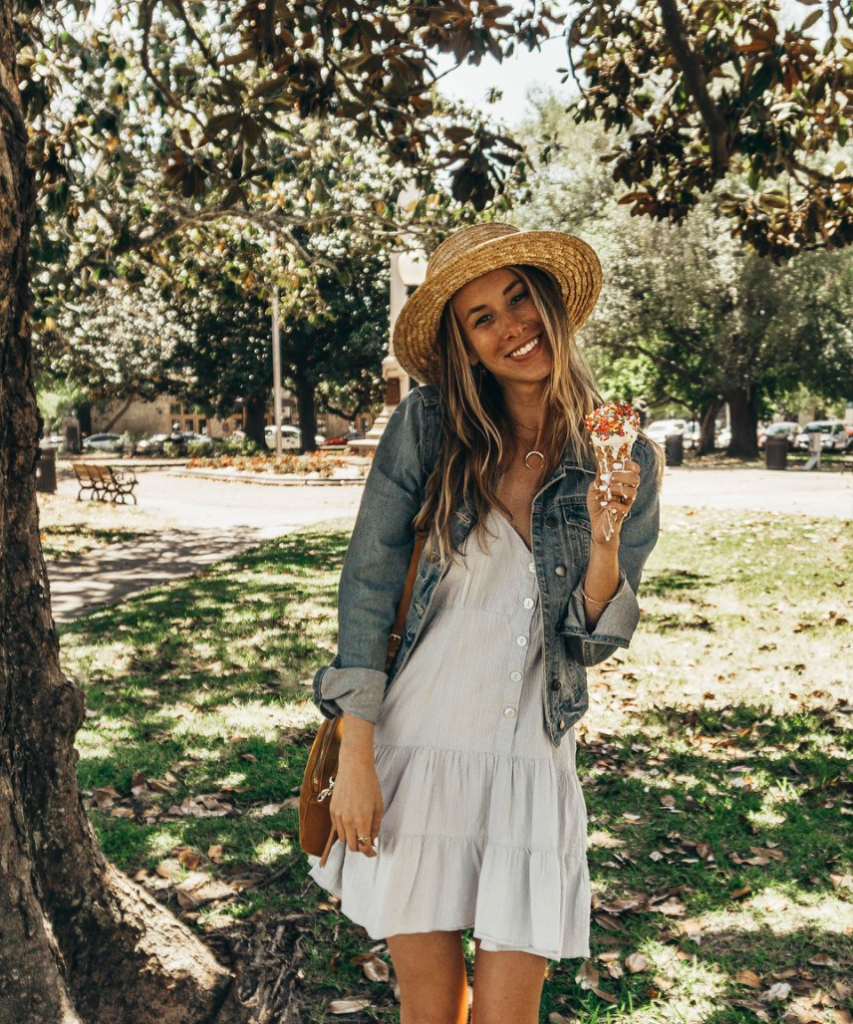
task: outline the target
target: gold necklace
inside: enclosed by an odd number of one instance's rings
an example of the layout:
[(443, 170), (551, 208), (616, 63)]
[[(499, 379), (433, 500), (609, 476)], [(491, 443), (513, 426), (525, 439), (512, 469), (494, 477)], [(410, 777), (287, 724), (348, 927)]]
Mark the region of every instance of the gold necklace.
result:
[[(537, 469), (541, 471), (545, 464), (545, 455), (535, 447), (542, 432), (542, 428), (517, 421), (512, 421), (515, 425), (523, 427), (527, 429), (536, 429), (537, 433), (534, 442), (534, 447), (528, 451), (524, 458), (525, 467), (529, 469)], [(540, 461), (538, 466), (532, 466), (528, 460), (533, 456), (537, 456)], [(515, 431), (516, 436), (523, 442), (525, 446), (529, 447), (528, 443)]]

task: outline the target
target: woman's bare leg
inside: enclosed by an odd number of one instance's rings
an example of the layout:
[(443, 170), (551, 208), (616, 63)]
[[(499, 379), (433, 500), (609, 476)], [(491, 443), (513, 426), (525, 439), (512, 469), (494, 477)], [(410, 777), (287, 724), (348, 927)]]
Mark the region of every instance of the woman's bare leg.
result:
[(387, 943), (400, 989), (401, 1003), (401, 1024), (465, 1024), (468, 1020), (468, 984), (460, 930), (402, 934), (389, 937)]
[(481, 949), (479, 939), (475, 939), (476, 952), (473, 987), (472, 1024), (538, 1024), (542, 990), (548, 958), (529, 953), (511, 951), (491, 952)]

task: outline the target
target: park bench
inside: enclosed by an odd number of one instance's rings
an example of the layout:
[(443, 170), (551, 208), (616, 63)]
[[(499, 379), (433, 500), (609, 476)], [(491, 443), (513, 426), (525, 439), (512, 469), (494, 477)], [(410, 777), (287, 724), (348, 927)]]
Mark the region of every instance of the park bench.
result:
[(138, 503), (133, 491), (138, 481), (133, 473), (115, 469), (108, 465), (98, 465), (81, 462), (72, 463), (80, 488), (76, 499), (81, 501), (84, 491), (92, 491), (90, 497), (102, 501), (110, 499), (115, 503), (120, 500), (124, 505), (128, 496), (133, 498), (133, 503)]

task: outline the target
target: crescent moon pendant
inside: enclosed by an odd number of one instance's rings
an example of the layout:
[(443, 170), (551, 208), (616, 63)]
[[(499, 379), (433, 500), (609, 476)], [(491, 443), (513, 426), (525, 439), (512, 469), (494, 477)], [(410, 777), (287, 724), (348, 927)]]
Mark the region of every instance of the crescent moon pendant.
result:
[[(524, 463), (527, 468), (539, 468), (541, 469), (545, 462), (544, 454), (536, 450), (534, 450), (527, 453), (524, 458)], [(541, 460), (538, 467), (531, 466), (528, 460), (532, 456), (536, 456)]]

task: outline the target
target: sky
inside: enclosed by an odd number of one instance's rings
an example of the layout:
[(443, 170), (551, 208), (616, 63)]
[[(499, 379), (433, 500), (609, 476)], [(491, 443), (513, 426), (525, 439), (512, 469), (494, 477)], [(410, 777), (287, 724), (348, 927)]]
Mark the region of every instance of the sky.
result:
[[(490, 57), (485, 57), (479, 66), (464, 65), (449, 73), (438, 85), (439, 90), (448, 97), (481, 109), (502, 120), (510, 127), (516, 127), (528, 111), (527, 95), (529, 91), (542, 87), (568, 99), (574, 86), (571, 79), (564, 85), (560, 84), (562, 76), (556, 69), (568, 67), (564, 38), (553, 37), (543, 44), (540, 50), (529, 51), (525, 48), (518, 49), (514, 55), (500, 64)], [(490, 89), (502, 90), (502, 99), (490, 106), (485, 100)], [(453, 59), (444, 55), (438, 60), (437, 70), (440, 74), (452, 65)]]

